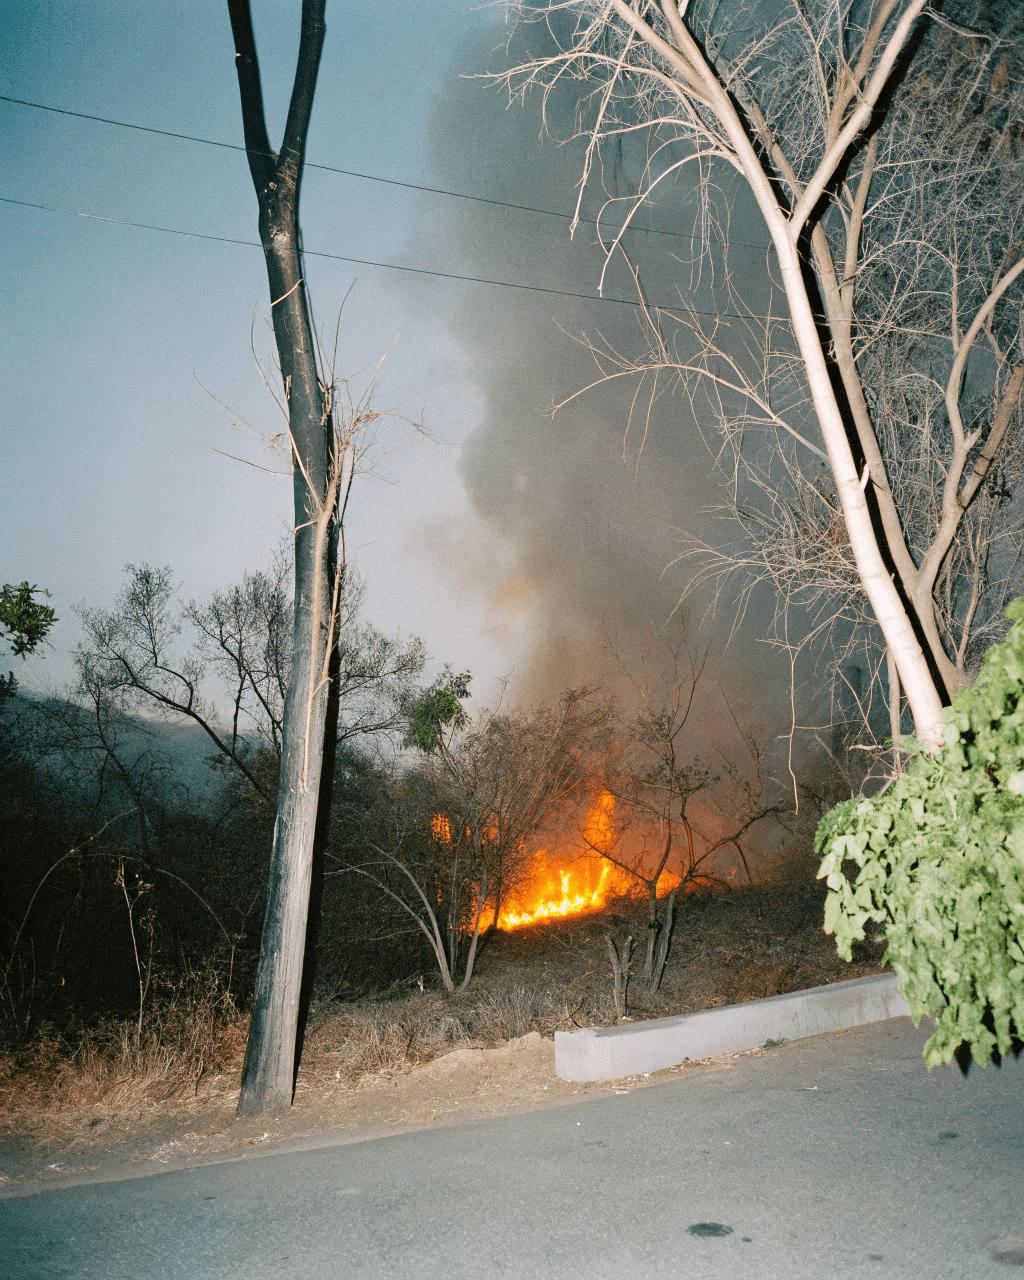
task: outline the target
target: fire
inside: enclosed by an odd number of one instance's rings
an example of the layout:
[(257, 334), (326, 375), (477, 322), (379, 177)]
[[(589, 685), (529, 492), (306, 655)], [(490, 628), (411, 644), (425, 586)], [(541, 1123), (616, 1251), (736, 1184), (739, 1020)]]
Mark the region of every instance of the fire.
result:
[[(502, 912), (499, 921), (500, 927), (509, 929), (546, 919), (582, 913), (603, 906), (605, 898), (605, 884), (612, 870), (611, 864), (604, 863), (595, 889), (581, 887), (575, 891), (572, 886), (573, 873), (559, 870), (557, 875), (561, 883), (561, 895), (547, 896), (542, 889), (539, 899), (532, 897), (537, 891), (535, 886), (531, 886), (530, 899), (533, 904), (531, 910), (511, 910)], [(577, 880), (583, 880), (585, 872), (577, 872)]]
[(602, 908), (609, 896), (627, 893), (633, 889), (631, 878), (610, 863), (601, 861), (595, 854), (606, 848), (615, 800), (609, 793), (602, 793), (588, 816), (583, 849), (559, 860), (561, 867), (542, 849), (535, 855), (533, 872), (528, 884), (513, 894), (497, 921), (502, 929), (512, 929), (545, 920), (587, 913)]
[[(576, 850), (567, 851), (557, 858), (542, 849), (534, 854), (533, 865), (525, 882), (508, 895), (498, 919), (499, 928), (508, 930), (558, 918), (580, 915), (599, 910), (612, 898), (636, 894), (641, 887), (633, 877), (600, 855), (610, 849), (611, 819), (615, 804), (615, 798), (605, 791), (598, 798), (587, 819), (582, 846)], [(432, 835), (439, 843), (451, 844), (451, 830), (448, 818), (436, 813), (431, 822)], [(665, 870), (659, 880), (658, 890), (669, 891), (680, 883), (679, 877)], [(478, 924), (482, 931), (494, 922), (493, 906), (487, 905)]]

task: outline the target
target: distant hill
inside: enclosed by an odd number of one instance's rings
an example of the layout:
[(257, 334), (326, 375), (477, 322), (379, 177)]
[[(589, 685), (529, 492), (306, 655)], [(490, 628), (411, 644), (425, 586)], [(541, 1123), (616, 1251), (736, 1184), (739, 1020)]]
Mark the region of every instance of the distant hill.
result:
[[(216, 754), (215, 744), (203, 730), (193, 722), (155, 717), (138, 717), (118, 730), (124, 753), (134, 758), (146, 750), (167, 767), (166, 784), (185, 793), (191, 802), (203, 805), (215, 799), (225, 783), (226, 774), (210, 767), (209, 759)], [(6, 738), (37, 733), (45, 740), (47, 733), (44, 703), (58, 701), (30, 691), (19, 690), (17, 697), (4, 708), (0, 729)]]

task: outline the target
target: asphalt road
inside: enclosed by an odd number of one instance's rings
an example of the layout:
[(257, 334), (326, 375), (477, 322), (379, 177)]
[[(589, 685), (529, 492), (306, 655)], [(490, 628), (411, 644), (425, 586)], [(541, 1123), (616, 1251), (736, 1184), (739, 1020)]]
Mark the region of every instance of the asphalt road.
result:
[(6, 1280), (39, 1277), (155, 1278), (370, 1277), (449, 1280), (465, 1277), (754, 1278), (919, 1277), (923, 1280), (1024, 1276), (1024, 1267), (995, 1261), (988, 1247), (994, 1237), (1024, 1237), (1024, 1059), (963, 1075), (955, 1067), (926, 1073), (919, 1052), (925, 1034), (902, 1019), (787, 1046), (723, 1069), (691, 1069), (661, 1085), (458, 1126), (420, 1130), (388, 1138), (251, 1157), (162, 1175), (41, 1192), (0, 1201), (0, 1272)]

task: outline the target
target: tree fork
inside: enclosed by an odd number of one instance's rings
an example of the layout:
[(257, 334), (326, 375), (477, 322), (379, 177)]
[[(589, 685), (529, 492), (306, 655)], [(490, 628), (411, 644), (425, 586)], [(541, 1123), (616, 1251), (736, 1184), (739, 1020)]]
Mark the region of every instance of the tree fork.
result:
[(266, 261), (274, 332), (287, 404), (292, 462), (295, 521), (295, 591), (292, 664), (283, 717), (281, 769), (267, 903), (238, 1111), (247, 1116), (285, 1111), (292, 1101), (296, 1065), (295, 1054), (328, 701), (324, 646), (333, 640), (327, 527), (334, 519), (340, 478), (334, 456), (333, 417), (321, 383), (300, 250), (298, 208), (306, 142), (325, 34), (325, 0), (303, 0), (299, 54), (282, 145), (276, 154), (269, 143), (249, 0), (228, 0), (248, 161), (259, 208), (259, 230)]
[[(716, 116), (734, 165), (743, 176), (763, 216), (777, 254), (795, 339), (806, 373), (810, 395), (824, 441), (862, 587), (895, 660), (919, 738), (936, 749), (942, 742), (942, 701), (906, 607), (885, 566), (864, 492), (870, 474), (869, 467), (859, 476), (831, 378), (804, 280), (799, 244), (815, 208), (849, 150), (862, 135), (926, 0), (910, 0), (868, 75), (870, 56), (861, 70), (866, 79), (856, 104), (808, 181), (794, 193), (792, 208), (781, 199), (734, 103), (671, 0), (662, 0), (662, 7), (674, 44), (659, 35), (646, 17), (631, 8), (626, 0), (610, 0), (610, 8), (669, 64), (678, 79), (680, 97), (702, 101)], [(881, 37), (883, 25), (869, 39)]]

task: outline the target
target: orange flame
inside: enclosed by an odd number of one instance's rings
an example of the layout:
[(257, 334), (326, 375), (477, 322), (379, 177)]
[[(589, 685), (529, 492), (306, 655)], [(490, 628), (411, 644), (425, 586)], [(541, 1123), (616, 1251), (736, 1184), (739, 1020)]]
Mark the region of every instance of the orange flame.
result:
[[(610, 849), (611, 816), (615, 806), (615, 797), (603, 791), (588, 815), (582, 847), (554, 858), (541, 848), (534, 855), (534, 863), (527, 881), (507, 898), (498, 920), (499, 927), (508, 930), (558, 918), (587, 914), (602, 909), (611, 898), (636, 894), (641, 887), (634, 877), (599, 856)], [(451, 838), (448, 820), (440, 813), (432, 819), (432, 835), (447, 845)], [(681, 878), (665, 870), (659, 880), (659, 890), (666, 891), (678, 886)], [(480, 920), (481, 931), (489, 927), (494, 918), (493, 908), (485, 907)]]
[(588, 816), (584, 834), (584, 849), (559, 859), (560, 867), (543, 849), (537, 852), (531, 880), (510, 898), (498, 921), (500, 928), (511, 929), (550, 919), (589, 913), (604, 906), (609, 897), (632, 892), (632, 879), (611, 863), (599, 861), (593, 851), (600, 853), (607, 848), (612, 813), (615, 803), (614, 797), (604, 791)]
[[(509, 929), (551, 918), (579, 914), (604, 906), (607, 882), (613, 869), (611, 864), (605, 863), (600, 870), (595, 888), (580, 882), (588, 880), (589, 866), (576, 871), (577, 886), (572, 886), (574, 871), (548, 871), (549, 879), (558, 878), (561, 887), (552, 893), (547, 886), (540, 887), (535, 883), (517, 897), (515, 905), (502, 913), (499, 919), (500, 927)], [(528, 902), (529, 910), (518, 904), (523, 897)]]

